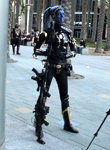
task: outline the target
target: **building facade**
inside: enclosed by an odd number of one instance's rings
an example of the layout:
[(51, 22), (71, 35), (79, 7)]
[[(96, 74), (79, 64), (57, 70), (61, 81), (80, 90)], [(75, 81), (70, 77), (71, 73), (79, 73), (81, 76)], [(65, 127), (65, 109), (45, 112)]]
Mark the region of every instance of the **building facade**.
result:
[[(76, 38), (80, 38), (81, 33), (82, 19), (82, 0), (76, 0), (76, 10), (75, 14), (74, 29), (74, 35), (72, 35)], [(89, 38), (91, 38), (92, 34), (93, 19), (94, 13), (94, 6), (95, 0), (92, 0), (90, 15), (89, 28)], [(36, 29), (37, 19), (37, 8), (38, 0), (34, 0), (33, 11), (32, 28), (35, 29)], [(22, 30), (22, 31), (25, 30), (26, 26), (23, 25), (26, 24), (26, 16), (24, 20), (24, 18), (23, 14), (22, 16), (21, 19), (22, 17), (20, 24), (21, 22)], [(104, 24), (104, 31), (103, 38), (106, 38), (106, 24)], [(88, 18), (88, 17), (89, 1), (89, 0), (87, 2), (87, 9), (86, 18)], [(52, 2), (50, 1), (52, 0), (48, 0), (46, 6), (46, 7), (50, 7)], [(28, 0), (24, 0), (24, 1), (25, 6), (27, 1), (28, 3)], [(98, 11), (97, 15), (99, 16), (99, 8), (98, 6)], [(105, 15), (105, 23), (107, 18)], [(99, 3), (98, 5), (100, 5), (100, 0)], [(29, 25), (27, 22), (27, 26)], [(41, 18), (42, 20), (42, 15)]]
[[(79, 38), (80, 38), (81, 33), (82, 19), (82, 0), (77, 0), (76, 3), (76, 10), (75, 15), (74, 30), (74, 37)], [(91, 17), (89, 24), (89, 38), (91, 38), (92, 25), (94, 12), (94, 0), (92, 0), (91, 8), (90, 15), (90, 19)], [(88, 16), (89, 2), (89, 0), (88, 0), (87, 7), (86, 19), (87, 21)]]

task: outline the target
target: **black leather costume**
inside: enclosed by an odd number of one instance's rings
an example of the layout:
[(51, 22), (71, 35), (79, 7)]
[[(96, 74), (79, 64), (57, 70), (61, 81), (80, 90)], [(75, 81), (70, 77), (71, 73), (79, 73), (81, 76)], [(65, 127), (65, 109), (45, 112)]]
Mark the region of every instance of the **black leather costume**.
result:
[[(70, 33), (71, 35), (71, 30), (69, 30), (63, 27), (61, 27), (57, 25), (57, 27), (55, 27), (55, 36), (52, 45), (52, 51), (49, 60), (49, 64), (47, 78), (47, 85), (49, 89), (53, 76), (56, 80), (59, 88), (60, 93), (60, 97), (62, 104), (62, 111), (68, 107), (69, 107), (68, 96), (68, 92), (67, 75), (69, 65), (67, 63), (66, 57), (67, 51), (67, 47), (69, 43), (71, 51), (75, 51), (74, 46), (74, 44), (71, 38)], [(46, 41), (46, 43), (50, 42), (50, 37), (51, 35), (50, 30), (49, 28), (47, 32), (43, 32), (40, 36), (39, 41), (37, 45), (38, 50), (39, 49), (43, 42)]]
[[(49, 60), (49, 63), (47, 77), (47, 89), (49, 90), (50, 85), (53, 77), (55, 77), (56, 80), (58, 85), (60, 95), (62, 111), (64, 120), (65, 122), (64, 129), (71, 132), (78, 133), (78, 131), (72, 127), (72, 126), (70, 123), (70, 118), (68, 113), (69, 111), (69, 103), (68, 98), (69, 100), (68, 89), (68, 84), (67, 77), (69, 73), (69, 70), (71, 65), (67, 63), (66, 57), (67, 53), (67, 47), (69, 43), (70, 49), (71, 51), (75, 51), (74, 42), (74, 41), (71, 36), (71, 30), (68, 29), (61, 26), (57, 24), (55, 24), (55, 35), (53, 39), (52, 45), (52, 49)], [(49, 47), (51, 34), (52, 32), (50, 28), (47, 30), (40, 34), (39, 40), (36, 47), (37, 47), (38, 50), (44, 41)], [(48, 52), (45, 53), (48, 54)], [(48, 48), (47, 49), (48, 51)]]

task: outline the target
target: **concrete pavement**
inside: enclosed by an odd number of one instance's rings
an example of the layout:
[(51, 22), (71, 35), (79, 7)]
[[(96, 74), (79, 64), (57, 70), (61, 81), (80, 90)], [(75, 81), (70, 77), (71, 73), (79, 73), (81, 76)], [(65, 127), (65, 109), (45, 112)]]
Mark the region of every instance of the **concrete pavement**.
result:
[[(47, 116), (47, 120), (50, 122), (49, 127), (43, 126), (44, 134), (44, 141), (46, 141), (46, 145), (41, 145), (36, 142), (36, 137), (34, 133), (34, 129), (32, 121), (34, 116), (32, 112), (38, 96), (40, 94), (36, 91), (37, 85), (35, 81), (31, 80), (31, 76), (35, 75), (32, 71), (33, 66), (40, 72), (43, 66), (41, 61), (44, 57), (39, 55), (37, 59), (32, 58), (33, 48), (34, 47), (22, 46), (20, 47), (21, 56), (17, 55), (12, 55), (12, 50), (10, 51), (10, 55), (12, 59), (19, 61), (15, 63), (7, 63), (6, 103), (6, 140), (5, 145), (8, 150), (21, 150), (50, 149), (54, 150), (58, 149), (60, 150), (65, 149), (81, 150), (79, 149), (85, 150), (93, 137), (93, 134), (97, 131), (107, 112), (110, 108), (110, 57), (99, 56), (81, 55), (78, 54), (75, 58), (72, 58), (72, 63), (75, 73), (84, 76), (84, 79), (79, 79), (69, 78), (68, 82), (69, 86), (68, 93), (69, 91), (70, 102), (71, 118), (73, 126), (79, 130), (79, 134), (74, 134), (63, 131), (63, 121), (61, 113), (61, 109), (58, 88), (55, 80), (53, 79), (50, 90), (51, 96), (47, 101), (47, 106), (50, 106), (50, 112)], [(109, 131), (110, 123), (110, 116), (108, 116), (98, 135), (93, 142), (89, 149), (92, 150), (110, 150), (110, 129)]]

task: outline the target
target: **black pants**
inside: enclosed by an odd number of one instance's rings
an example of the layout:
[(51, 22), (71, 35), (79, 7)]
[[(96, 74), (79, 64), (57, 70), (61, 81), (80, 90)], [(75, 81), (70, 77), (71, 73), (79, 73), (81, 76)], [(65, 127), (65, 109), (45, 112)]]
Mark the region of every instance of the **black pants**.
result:
[(60, 97), (62, 106), (62, 111), (66, 109), (68, 106), (69, 108), (69, 103), (68, 98), (69, 100), (68, 91), (68, 83), (66, 69), (62, 68), (64, 69), (61, 69), (61, 71), (57, 70), (57, 68), (53, 67), (48, 67), (47, 80), (47, 85), (48, 91), (53, 77), (55, 77), (59, 90)]

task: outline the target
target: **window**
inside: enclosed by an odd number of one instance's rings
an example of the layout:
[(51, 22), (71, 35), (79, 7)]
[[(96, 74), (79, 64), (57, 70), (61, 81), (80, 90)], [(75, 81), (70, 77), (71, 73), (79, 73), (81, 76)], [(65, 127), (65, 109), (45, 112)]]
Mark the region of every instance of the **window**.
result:
[(92, 10), (90, 11), (94, 12), (94, 6), (95, 2), (93, 0), (92, 5)]
[(33, 15), (33, 24), (36, 24), (36, 16), (38, 15), (34, 14)]
[(81, 12), (82, 10), (82, 0), (77, 0), (76, 3), (76, 12)]
[(34, 0), (34, 5), (33, 12), (37, 12), (37, 0)]
[(76, 14), (75, 17), (75, 22), (82, 22), (82, 14)]

